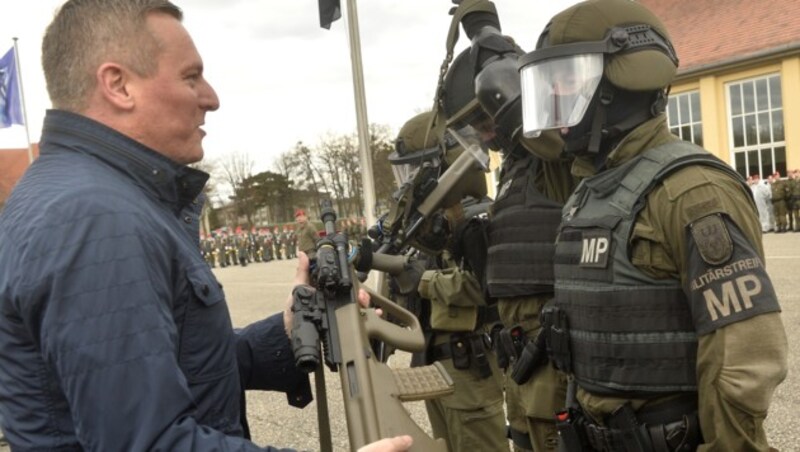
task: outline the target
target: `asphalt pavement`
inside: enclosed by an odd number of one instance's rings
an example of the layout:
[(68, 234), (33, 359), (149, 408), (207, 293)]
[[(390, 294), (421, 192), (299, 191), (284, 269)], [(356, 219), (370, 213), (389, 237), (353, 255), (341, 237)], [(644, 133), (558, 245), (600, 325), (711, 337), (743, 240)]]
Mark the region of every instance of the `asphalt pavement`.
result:
[[(789, 375), (776, 392), (766, 422), (767, 433), (772, 446), (782, 451), (800, 451), (800, 429), (795, 418), (800, 412), (800, 350), (798, 346), (800, 340), (800, 277), (800, 233), (771, 234), (764, 235), (764, 243), (767, 269), (776, 288), (783, 311), (783, 320), (789, 340)], [(243, 267), (215, 268), (214, 272), (224, 287), (235, 328), (241, 327), (282, 310), (292, 286), (296, 260), (283, 260), (266, 263), (256, 263)], [(294, 448), (302, 450), (319, 450), (316, 406), (314, 402), (303, 410), (289, 406), (283, 394), (254, 391), (248, 391), (248, 419), (255, 444)], [(335, 451), (348, 451), (348, 442), (339, 376), (326, 370), (329, 415)], [(405, 404), (413, 418), (429, 432), (429, 428), (422, 402)], [(397, 367), (407, 367), (409, 356), (401, 351), (391, 358), (390, 365)], [(8, 451), (7, 447), (0, 446), (0, 452)]]

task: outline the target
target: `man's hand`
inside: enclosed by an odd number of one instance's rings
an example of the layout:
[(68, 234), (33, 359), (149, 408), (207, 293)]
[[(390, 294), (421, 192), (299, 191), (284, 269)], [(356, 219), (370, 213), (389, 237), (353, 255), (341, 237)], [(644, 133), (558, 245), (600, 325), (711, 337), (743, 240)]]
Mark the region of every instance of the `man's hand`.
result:
[(404, 435), (391, 438), (386, 438), (364, 446), (358, 449), (358, 452), (403, 452), (408, 450), (411, 446), (413, 442), (412, 436)]
[[(299, 285), (308, 285), (310, 281), (309, 268), (309, 261), (308, 257), (304, 252), (300, 251), (297, 256), (298, 260), (298, 264), (294, 278), (292, 290)], [(283, 315), (284, 327), (286, 333), (291, 339), (291, 334), (293, 318), (293, 314), (291, 308), (294, 300), (291, 292), (287, 299)], [(358, 301), (361, 306), (365, 308), (369, 307), (370, 297), (363, 289), (359, 289), (358, 296)], [(381, 311), (377, 310), (378, 315), (381, 315)]]
[[(292, 292), (297, 285), (308, 285), (310, 280), (309, 271), (309, 258), (304, 252), (300, 251), (297, 256), (298, 260), (298, 264), (294, 278)], [(283, 315), (284, 327), (287, 336), (291, 337), (292, 324), (293, 320), (293, 314), (291, 310), (293, 302), (293, 296), (291, 292), (287, 299)]]

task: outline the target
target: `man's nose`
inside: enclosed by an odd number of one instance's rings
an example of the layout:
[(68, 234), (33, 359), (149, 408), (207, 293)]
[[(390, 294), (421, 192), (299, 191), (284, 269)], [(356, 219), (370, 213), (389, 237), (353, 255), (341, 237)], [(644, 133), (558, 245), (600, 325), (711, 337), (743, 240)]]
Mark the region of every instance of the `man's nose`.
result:
[(208, 82), (205, 82), (205, 88), (201, 94), (201, 105), (205, 110), (210, 111), (216, 111), (220, 106), (220, 102), (215, 90), (213, 88)]

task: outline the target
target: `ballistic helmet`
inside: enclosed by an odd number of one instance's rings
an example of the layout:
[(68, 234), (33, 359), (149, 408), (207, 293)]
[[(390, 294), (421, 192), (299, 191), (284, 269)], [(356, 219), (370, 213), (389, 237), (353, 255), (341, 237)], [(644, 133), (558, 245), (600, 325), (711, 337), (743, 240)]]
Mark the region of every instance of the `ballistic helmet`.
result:
[(401, 128), (395, 141), (395, 151), (388, 156), (398, 186), (410, 179), (415, 171), (426, 161), (437, 159), (442, 156), (442, 149), (440, 145), (438, 136), (441, 132), (440, 128), (435, 127), (435, 115), (429, 111), (415, 116), (408, 120)]
[[(429, 111), (414, 116), (402, 126), (395, 143), (395, 151), (388, 156), (398, 187), (406, 182), (423, 183), (419, 179), (424, 177), (418, 174), (421, 167), (426, 167), (426, 177), (439, 177), (465, 151), (452, 134), (444, 125), (444, 119), (433, 111)], [(452, 195), (457, 203), (463, 196), (472, 195), (484, 196), (486, 192), (485, 176), (481, 168), (477, 167), (464, 176)], [(460, 137), (469, 141), (478, 141), (477, 135), (470, 126), (459, 129)]]
[(483, 110), (475, 94), (475, 83), (476, 69), (470, 54), (470, 50), (468, 47), (455, 57), (445, 76), (443, 93), (441, 101), (441, 108), (447, 120), (447, 128), (461, 129), (465, 126), (487, 121), (489, 118)]
[(573, 6), (553, 17), (541, 35), (536, 50), (520, 58), (520, 70), (523, 101), (523, 130), (526, 136), (534, 136), (546, 129), (576, 128), (584, 137), (592, 136), (590, 148), (599, 146), (600, 137), (620, 135), (646, 120), (663, 112), (666, 102), (664, 91), (672, 81), (677, 71), (678, 60), (665, 26), (653, 13), (639, 3), (628, 0), (588, 0)]

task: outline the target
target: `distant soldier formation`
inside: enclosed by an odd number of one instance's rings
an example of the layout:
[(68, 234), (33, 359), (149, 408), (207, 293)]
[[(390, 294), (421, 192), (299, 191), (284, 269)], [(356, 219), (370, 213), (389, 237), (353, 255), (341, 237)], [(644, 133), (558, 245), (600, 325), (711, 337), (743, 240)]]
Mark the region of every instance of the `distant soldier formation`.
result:
[(758, 175), (754, 175), (748, 178), (748, 182), (751, 188), (758, 209), (762, 232), (771, 232), (782, 233), (791, 231), (800, 233), (800, 170), (796, 169), (788, 172), (787, 177), (782, 177), (781, 172), (776, 172), (764, 179)]
[[(305, 235), (307, 240), (320, 237), (324, 232), (320, 226), (304, 219), (302, 225), (300, 222), (258, 227), (252, 227), (249, 231), (240, 226), (235, 228), (225, 227), (219, 228), (208, 234), (201, 234), (199, 240), (200, 251), (211, 268), (234, 266), (246, 266), (253, 263), (296, 258), (298, 250), (302, 250), (299, 241), (303, 230), (308, 229)], [(338, 226), (341, 232), (345, 232), (353, 244), (357, 243), (366, 236), (366, 220), (362, 217), (340, 219)], [(305, 218), (305, 211), (298, 209), (296, 219), (300, 221), (300, 213)]]

